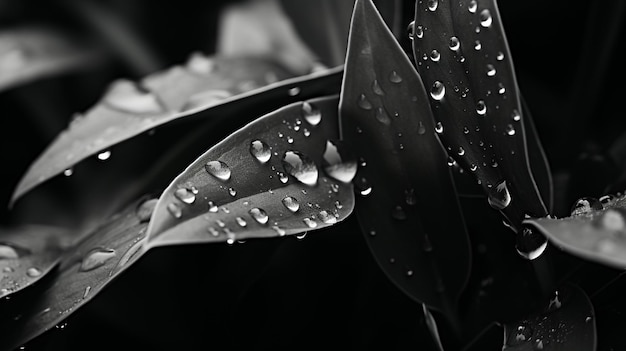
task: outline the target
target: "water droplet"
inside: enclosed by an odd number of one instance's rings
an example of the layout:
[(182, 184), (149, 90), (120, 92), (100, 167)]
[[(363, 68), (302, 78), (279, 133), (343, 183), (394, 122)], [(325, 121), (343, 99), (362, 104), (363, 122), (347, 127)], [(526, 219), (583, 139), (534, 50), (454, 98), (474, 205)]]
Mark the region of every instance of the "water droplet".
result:
[(31, 277), (32, 278), (41, 276), (42, 273), (38, 268), (34, 267), (29, 267), (26, 272), (27, 276)]
[(294, 142), (294, 139), (290, 136), (287, 137), (287, 141), (290, 145), (291, 144)]
[(294, 212), (294, 213), (298, 211), (300, 206), (298, 201), (295, 197), (287, 196), (281, 200), (283, 204), (289, 211)]
[(435, 11), (437, 9), (438, 5), (438, 0), (428, 0), (427, 6), (430, 11)]
[(325, 210), (323, 210), (319, 212), (318, 217), (323, 223), (329, 224), (333, 224), (337, 222), (337, 217), (335, 217), (335, 215)]
[(528, 227), (524, 227), (522, 231), (517, 234), (516, 239), (516, 250), (520, 256), (528, 260), (533, 260), (541, 256), (547, 247), (547, 241), (546, 237), (532, 229)]
[(174, 192), (174, 196), (181, 201), (186, 204), (192, 204), (195, 202), (196, 198), (195, 194), (189, 189), (185, 188), (179, 188)]
[(379, 80), (374, 79), (372, 83), (372, 90), (375, 94), (380, 96), (384, 96), (385, 94), (383, 90), (378, 81)]
[(508, 207), (512, 199), (505, 180), (503, 180), (490, 189), (488, 196), (488, 202), (491, 207), (497, 210), (502, 210)]
[(375, 116), (378, 121), (385, 125), (390, 125), (391, 121), (391, 120), (388, 114), (384, 108), (385, 107), (379, 107), (376, 109), (376, 113)]
[(588, 323), (592, 321), (592, 317), (590, 316), (588, 316), (585, 318), (585, 322)]
[(231, 175), (231, 171), (229, 167), (225, 163), (221, 161), (209, 161), (205, 166), (205, 170), (211, 175), (221, 180), (225, 181), (230, 179)]
[(20, 257), (19, 250), (14, 247), (14, 246), (3, 243), (0, 243), (0, 260), (7, 259), (16, 259)]
[(310, 228), (316, 228), (318, 224), (317, 223), (315, 220), (307, 217), (302, 220), (305, 225)]
[(489, 10), (487, 9), (485, 9), (481, 11), (480, 16), (480, 25), (486, 28), (491, 26), (492, 22), (492, 17)]
[(449, 47), (450, 49), (454, 51), (458, 50), (460, 47), (460, 43), (459, 39), (455, 36), (453, 36), (450, 38)]
[(465, 151), (463, 147), (459, 147), (457, 151), (457, 153), (459, 156), (463, 156), (465, 153)]
[(108, 261), (113, 258), (116, 254), (115, 250), (111, 249), (101, 248), (97, 248), (88, 252), (81, 262), (80, 271), (86, 272), (100, 267), (104, 265)]
[(363, 196), (367, 196), (367, 195), (371, 194), (372, 190), (372, 187), (370, 186), (368, 186), (360, 190), (360, 194)]
[(249, 212), (250, 216), (257, 222), (260, 224), (265, 224), (268, 222), (269, 218), (265, 211), (263, 209), (257, 208), (252, 208)]
[(330, 141), (327, 141), (325, 150), (323, 157), (325, 164), (324, 170), (331, 177), (344, 183), (350, 183), (354, 177), (357, 171), (357, 165), (356, 161), (348, 161), (344, 162), (335, 144)]
[(498, 52), (496, 56), (496, 60), (501, 61), (504, 59), (504, 53), (502, 52)]
[(491, 64), (487, 64), (486, 69), (487, 67), (487, 76), (488, 76), (492, 77), (496, 75), (496, 71), (495, 66)]
[(303, 130), (303, 134), (305, 137), (309, 137), (311, 133), (310, 132), (308, 129), (304, 128)]
[(616, 197), (610, 193), (599, 198), (600, 203), (604, 206), (605, 206), (612, 202)]
[(168, 211), (174, 218), (179, 219), (182, 217), (182, 210), (180, 206), (178, 204), (174, 203), (170, 203), (167, 205), (167, 209)]
[(87, 286), (84, 291), (82, 298), (85, 299), (87, 298), (91, 290), (91, 286)]
[(283, 156), (282, 163), (285, 171), (302, 183), (309, 185), (314, 185), (317, 183), (318, 175), (318, 171), (314, 162), (304, 155), (295, 151), (287, 151)]
[(109, 159), (111, 155), (111, 151), (109, 150), (105, 151), (104, 151), (98, 154), (97, 157), (99, 160), (104, 161)]
[(253, 140), (250, 145), (250, 151), (251, 155), (257, 159), (260, 163), (266, 163), (271, 157), (271, 147), (263, 141), (259, 140)]
[(425, 134), (426, 130), (426, 129), (422, 122), (420, 121), (418, 124), (418, 128), (417, 132), (420, 136), (421, 135)]
[(73, 174), (73, 170), (72, 168), (68, 168), (64, 170), (63, 174), (68, 177), (72, 175)]
[(571, 216), (577, 216), (586, 214), (594, 210), (602, 210), (603, 206), (596, 198), (590, 197), (584, 197), (577, 200), (573, 205), (571, 211)]
[[(473, 163), (470, 166), (470, 170), (471, 172), (475, 172), (477, 169), (477, 165)], [(480, 185), (480, 181), (479, 179), (479, 183)]]
[(287, 92), (289, 96), (296, 96), (300, 94), (301, 90), (299, 87), (292, 87), (294, 88), (290, 88)]
[(498, 93), (501, 95), (505, 93), (506, 91), (506, 90), (503, 84), (501, 83), (500, 82), (498, 86), (499, 90), (498, 88)]
[(372, 105), (364, 94), (361, 94), (358, 99), (357, 105), (362, 109), (367, 110), (371, 110), (373, 106)]
[(442, 100), (445, 94), (445, 88), (444, 84), (439, 81), (435, 81), (432, 86), (430, 93), (431, 97), (436, 100)]
[(533, 329), (525, 324), (520, 324), (516, 329), (512, 331), (512, 335), (508, 339), (508, 344), (511, 346), (516, 346), (521, 345), (532, 339), (533, 333)]
[(433, 62), (438, 62), (440, 59), (440, 53), (436, 50), (432, 50), (430, 57)]
[(218, 237), (219, 235), (219, 231), (212, 227), (208, 227), (207, 230), (210, 235), (214, 237)]
[(505, 131), (507, 135), (511, 136), (515, 135), (516, 132), (513, 126), (514, 125), (508, 124)]
[(483, 116), (485, 115), (487, 111), (487, 107), (484, 101), (483, 100), (479, 100), (476, 105), (476, 111), (479, 115)]
[(414, 273), (413, 270), (409, 269), (405, 272), (405, 273), (407, 277), (412, 277)]
[(139, 204), (136, 210), (136, 214), (139, 219), (140, 223), (144, 223), (149, 221), (156, 205), (158, 203), (158, 199), (154, 198), (156, 199), (149, 199)]
[(214, 213), (218, 212), (218, 206), (212, 201), (208, 201), (208, 211)]
[(511, 115), (511, 118), (516, 122), (521, 120), (521, 116), (518, 110), (514, 109)]
[(234, 188), (230, 187), (228, 190), (229, 194), (234, 197), (235, 195), (236, 197), (237, 192)]
[(437, 122), (435, 126), (435, 132), (438, 134), (442, 134), (443, 132), (443, 126), (441, 122)]
[(398, 83), (402, 82), (402, 78), (395, 70), (393, 71), (392, 71), (389, 77), (389, 81), (393, 83)]
[(311, 125), (314, 126), (318, 125), (321, 121), (322, 117), (322, 113), (321, 112), (318, 108), (311, 104), (307, 102), (303, 102), (302, 107), (301, 114), (304, 119)]
[(411, 21), (407, 27), (407, 33), (410, 40), (412, 40), (414, 39), (415, 31), (415, 21)]
[(464, 126), (463, 131), (463, 133), (467, 135), (468, 134), (470, 133), (469, 127), (468, 129), (466, 126)]
[(123, 80), (115, 83), (106, 95), (104, 99), (104, 103), (116, 109), (137, 114), (154, 114), (161, 113), (163, 110), (158, 100), (157, 96), (149, 92), (143, 91), (134, 83), (127, 80)]
[(406, 213), (403, 208), (404, 207), (397, 205), (399, 206), (395, 206), (392, 211), (392, 216), (394, 219), (401, 220), (405, 220), (407, 217)]
[(617, 208), (615, 209), (609, 209), (605, 212), (604, 212), (600, 218), (599, 223), (602, 228), (606, 230), (613, 231), (623, 231), (626, 227), (626, 220), (624, 216), (625, 212), (622, 208)]
[(477, 51), (481, 50), (482, 46), (481, 42), (478, 40), (476, 40), (475, 43), (474, 49)]
[(471, 0), (469, 3), (468, 7), (468, 11), (471, 13), (475, 13), (477, 9), (477, 1), (475, 0)]
[(199, 52), (193, 52), (190, 56), (186, 64), (187, 69), (192, 72), (199, 74), (208, 74), (212, 73), (215, 67), (215, 62), (211, 59), (207, 57)]
[(415, 194), (415, 190), (412, 188), (410, 189), (405, 190), (405, 202), (409, 205), (414, 205), (417, 203), (417, 199)]

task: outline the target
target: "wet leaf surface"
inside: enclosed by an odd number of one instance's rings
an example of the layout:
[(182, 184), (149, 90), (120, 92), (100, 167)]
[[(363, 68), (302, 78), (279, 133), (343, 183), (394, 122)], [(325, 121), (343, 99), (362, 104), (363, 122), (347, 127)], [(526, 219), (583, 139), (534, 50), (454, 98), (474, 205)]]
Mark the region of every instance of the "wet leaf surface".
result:
[(581, 258), (621, 269), (626, 268), (626, 196), (617, 197), (609, 196), (603, 198), (603, 203), (595, 199), (589, 198), (583, 198), (575, 204), (571, 217), (558, 219), (546, 218), (529, 219), (524, 222), (534, 226), (542, 233), (555, 245), (565, 251)]
[[(186, 67), (175, 67), (167, 71), (149, 76), (140, 84), (125, 80), (115, 82), (99, 103), (84, 115), (78, 115), (69, 125), (34, 162), (19, 183), (12, 196), (12, 203), (35, 187), (51, 178), (64, 172), (85, 158), (105, 152), (112, 146), (162, 125), (171, 124), (174, 120), (206, 117), (207, 112), (224, 106), (237, 104), (240, 109), (245, 110), (245, 100), (253, 105), (259, 96), (269, 100), (281, 97), (283, 101), (291, 96), (306, 95), (306, 90), (323, 90), (315, 83), (340, 73), (340, 68), (284, 80), (289, 74), (273, 63), (251, 59), (211, 59), (194, 55)], [(232, 116), (223, 116), (206, 123), (216, 123)]]
[(340, 109), (343, 141), (351, 146), (361, 163), (355, 179), (357, 216), (371, 250), (380, 266), (394, 283), (409, 296), (452, 317), (458, 297), (468, 278), (470, 263), (469, 243), (444, 150), (436, 136), (434, 122), (423, 86), (415, 70), (385, 25), (370, 1), (358, 1), (354, 12)]
[(568, 284), (559, 289), (541, 311), (515, 323), (506, 323), (504, 329), (505, 339), (503, 349), (507, 351), (522, 350), (560, 350), (587, 351), (596, 349), (596, 332), (595, 319), (593, 307), (585, 292), (577, 286)]
[(151, 245), (186, 244), (196, 242), (230, 242), (250, 238), (288, 235), (326, 227), (346, 218), (352, 211), (354, 197), (350, 183), (356, 169), (356, 161), (342, 158), (341, 151), (337, 152), (334, 140), (338, 140), (337, 97), (329, 97), (291, 104), (267, 115), (242, 128), (206, 152), (177, 177), (164, 192), (154, 213), (148, 235)]
[(442, 1), (418, 1), (413, 32), (413, 46), (417, 68), (429, 93), (429, 98), (436, 121), (440, 124), (439, 135), (448, 152), (466, 171), (473, 172), (496, 209), (502, 210), (514, 226), (519, 228), (524, 215), (543, 216), (547, 211), (532, 176), (526, 151), (526, 139), (518, 88), (510, 55), (496, 3), (492, 0)]
[(50, 272), (58, 262), (65, 246), (69, 244), (68, 239), (68, 231), (61, 228), (31, 225), (0, 230), (0, 298), (17, 292), (36, 282)]
[(81, 242), (64, 252), (59, 261), (58, 267), (30, 289), (21, 294), (17, 294), (10, 300), (0, 301), (0, 326), (3, 331), (3, 336), (0, 340), (0, 349), (12, 349), (57, 325), (92, 298), (122, 272), (145, 253), (144, 245), (145, 231), (151, 210), (156, 204), (156, 200), (144, 200), (131, 205), (125, 210), (112, 218), (101, 227), (95, 230)]
[(24, 27), (20, 28), (5, 29), (0, 32), (0, 92), (35, 80), (91, 66), (100, 61), (105, 54), (86, 45), (81, 45), (65, 34), (52, 28), (40, 27)]

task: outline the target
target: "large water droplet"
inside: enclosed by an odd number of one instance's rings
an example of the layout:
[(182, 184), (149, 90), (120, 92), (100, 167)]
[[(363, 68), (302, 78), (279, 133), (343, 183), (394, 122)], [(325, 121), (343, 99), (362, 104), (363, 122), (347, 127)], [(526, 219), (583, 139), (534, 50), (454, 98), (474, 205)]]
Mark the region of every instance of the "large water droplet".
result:
[(31, 267), (27, 269), (26, 273), (29, 277), (33, 278), (41, 276), (42, 272), (37, 268), (35, 267)]
[(471, 0), (469, 3), (468, 7), (468, 11), (471, 13), (475, 13), (477, 9), (477, 1), (475, 0)]
[(437, 9), (438, 5), (438, 0), (428, 0), (427, 6), (430, 11), (435, 11)]
[(506, 134), (510, 136), (516, 135), (514, 134), (516, 133), (515, 129), (512, 124), (508, 124), (505, 130)]
[(380, 96), (384, 96), (385, 94), (378, 80), (374, 79), (372, 83), (372, 90), (375, 94)]
[(502, 52), (498, 52), (496, 56), (496, 60), (501, 61), (504, 59), (504, 53)]
[(449, 47), (450, 49), (454, 51), (458, 50), (460, 47), (460, 43), (459, 39), (455, 36), (453, 36), (450, 38)]
[(72, 175), (73, 175), (73, 170), (72, 168), (68, 168), (64, 170), (64, 173), (63, 171), (64, 176), (68, 177)]
[(348, 161), (344, 162), (335, 144), (330, 141), (327, 141), (325, 150), (323, 157), (325, 164), (324, 171), (330, 176), (335, 179), (344, 183), (350, 183), (356, 174), (357, 170), (357, 161)]
[(315, 220), (307, 217), (302, 220), (305, 225), (310, 228), (316, 228), (318, 224), (317, 223)]
[(271, 147), (263, 141), (259, 140), (253, 140), (250, 145), (250, 151), (251, 155), (257, 159), (260, 163), (266, 163), (271, 157)]
[(488, 202), (491, 207), (497, 210), (502, 210), (508, 207), (512, 200), (511, 195), (508, 188), (505, 179), (496, 185), (491, 188), (488, 195)]
[(358, 99), (357, 104), (361, 109), (367, 110), (371, 110), (373, 106), (372, 105), (364, 94), (361, 94)]
[(435, 132), (438, 134), (442, 134), (443, 132), (443, 126), (441, 122), (437, 122), (435, 126)]
[(269, 218), (265, 211), (263, 209), (257, 208), (252, 208), (249, 212), (250, 216), (257, 222), (260, 224), (265, 224), (268, 222)]
[(20, 250), (13, 246), (5, 243), (0, 243), (0, 260), (7, 259), (16, 259), (20, 257)]
[(483, 100), (479, 100), (476, 105), (476, 111), (479, 115), (483, 116), (485, 115), (487, 111), (487, 107), (484, 101)]
[(600, 227), (606, 230), (611, 231), (624, 231), (626, 228), (626, 220), (624, 216), (626, 210), (619, 208), (609, 209), (603, 213), (599, 220)]
[(322, 117), (322, 114), (320, 110), (312, 104), (307, 102), (303, 102), (302, 107), (301, 113), (302, 117), (311, 125), (314, 126), (318, 125), (321, 121)]
[(441, 56), (438, 50), (432, 50), (430, 57), (433, 62), (438, 62), (440, 60), (440, 56)]
[(88, 252), (81, 262), (80, 271), (86, 272), (100, 267), (104, 265), (108, 261), (113, 258), (116, 254), (115, 250), (111, 249), (103, 248), (97, 248)]
[(435, 81), (432, 86), (431, 89), (430, 94), (433, 99), (438, 100), (442, 100), (445, 95), (445, 87), (443, 83), (439, 81)]
[(98, 159), (102, 161), (108, 160), (109, 159), (111, 155), (111, 151), (109, 150), (105, 150), (107, 151), (100, 152), (97, 156)]
[(154, 114), (162, 112), (163, 110), (157, 98), (154, 94), (140, 90), (138, 86), (135, 83), (125, 80), (115, 83), (104, 99), (104, 103), (114, 108), (131, 113), (142, 114)]
[(599, 198), (600, 203), (604, 206), (606, 206), (616, 199), (616, 197), (610, 193)]
[(487, 67), (487, 72), (486, 70), (487, 76), (488, 76), (492, 77), (496, 75), (496, 71), (495, 66), (491, 64), (487, 64), (486, 69)]
[(378, 121), (385, 125), (389, 125), (391, 122), (391, 120), (389, 116), (384, 107), (378, 107), (376, 110), (375, 117)]
[(517, 233), (516, 240), (516, 249), (519, 255), (524, 258), (528, 260), (533, 260), (541, 256), (547, 247), (547, 241), (546, 237), (532, 229), (525, 226), (522, 231)]
[(140, 223), (144, 223), (149, 221), (156, 205), (158, 203), (158, 199), (154, 198), (156, 199), (149, 199), (139, 204), (136, 210), (136, 214), (139, 219)]
[(333, 224), (337, 222), (337, 217), (333, 214), (328, 211), (324, 210), (323, 210), (318, 213), (318, 218), (324, 223), (329, 224)]
[(298, 211), (300, 206), (298, 201), (295, 197), (287, 196), (281, 200), (283, 204), (289, 211), (294, 212), (294, 213)]
[(594, 210), (602, 210), (603, 206), (596, 198), (590, 197), (584, 197), (577, 200), (573, 205), (571, 209), (571, 216), (577, 216), (586, 214)]
[(411, 21), (407, 27), (407, 33), (410, 40), (413, 40), (415, 35), (415, 21)]
[(480, 25), (486, 28), (491, 26), (492, 22), (492, 17), (489, 10), (487, 9), (485, 9), (481, 11), (480, 16)]
[(395, 70), (393, 71), (392, 71), (389, 77), (389, 81), (393, 83), (398, 83), (402, 82), (402, 78)]
[(247, 222), (241, 217), (236, 217), (236, 221), (239, 226), (242, 227), (242, 228), (247, 226)]
[(231, 171), (229, 167), (224, 162), (220, 161), (209, 161), (205, 166), (205, 170), (211, 175), (221, 180), (225, 181), (230, 179), (231, 175)]
[(318, 171), (314, 162), (304, 155), (295, 151), (287, 151), (283, 156), (282, 163), (285, 171), (302, 183), (309, 185), (314, 185), (317, 183), (318, 175)]
[(174, 192), (174, 196), (178, 199), (186, 204), (192, 204), (195, 202), (196, 198), (195, 194), (189, 189), (185, 188), (179, 188)]
[(167, 205), (167, 209), (168, 211), (174, 218), (179, 219), (182, 217), (182, 210), (180, 206), (176, 203), (170, 203)]

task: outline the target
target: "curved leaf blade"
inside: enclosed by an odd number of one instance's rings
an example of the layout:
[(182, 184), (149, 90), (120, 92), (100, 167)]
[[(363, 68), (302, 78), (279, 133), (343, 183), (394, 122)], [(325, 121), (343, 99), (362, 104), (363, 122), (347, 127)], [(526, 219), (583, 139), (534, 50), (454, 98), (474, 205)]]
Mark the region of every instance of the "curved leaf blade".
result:
[(330, 162), (325, 154), (329, 148), (328, 142), (338, 139), (337, 97), (329, 97), (291, 104), (256, 120), (233, 134), (203, 154), (172, 182), (162, 195), (151, 220), (148, 236), (151, 245), (185, 244), (195, 242), (233, 241), (256, 237), (281, 236), (326, 227), (344, 219), (351, 213), (353, 206), (352, 186), (324, 175), (324, 162)]
[(343, 141), (354, 147), (354, 153), (363, 159), (355, 181), (361, 196), (357, 197), (356, 212), (371, 250), (381, 267), (392, 281), (410, 297), (450, 316), (453, 312), (454, 305), (469, 276), (470, 258), (469, 242), (444, 150), (434, 132), (434, 121), (421, 80), (370, 1), (357, 1), (353, 17), (340, 106)]
[(525, 214), (537, 217), (547, 215), (547, 210), (532, 176), (526, 150), (526, 139), (519, 93), (510, 54), (495, 0), (464, 1), (439, 1), (417, 2), (416, 7), (413, 47), (418, 70), (431, 96), (430, 100), (435, 119), (443, 125), (440, 137), (450, 156), (454, 157), (465, 169), (475, 173), (486, 194), (497, 196), (492, 189), (505, 182), (512, 199), (509, 206), (499, 205), (514, 227), (519, 227)]
[(530, 350), (558, 350), (587, 351), (596, 349), (596, 330), (593, 306), (584, 291), (577, 286), (568, 284), (557, 291), (544, 310), (515, 323), (507, 323), (504, 327), (504, 333), (505, 337), (503, 351)]
[(563, 250), (581, 258), (621, 269), (626, 268), (626, 196), (622, 196), (604, 204), (604, 208), (600, 210), (590, 210), (582, 214), (560, 219), (544, 218), (527, 219), (524, 223), (532, 225), (540, 231), (555, 245)]

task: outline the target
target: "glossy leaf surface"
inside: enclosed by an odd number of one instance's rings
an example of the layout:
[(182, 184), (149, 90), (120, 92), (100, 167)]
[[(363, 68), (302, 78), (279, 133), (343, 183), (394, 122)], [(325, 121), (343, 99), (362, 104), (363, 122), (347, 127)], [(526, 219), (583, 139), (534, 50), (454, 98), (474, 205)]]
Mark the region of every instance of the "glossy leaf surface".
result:
[(340, 108), (343, 141), (352, 148), (361, 163), (355, 181), (357, 196), (356, 210), (358, 218), (371, 250), (380, 266), (394, 283), (409, 296), (448, 315), (452, 314), (456, 301), (468, 278), (470, 263), (469, 243), (444, 150), (436, 136), (432, 113), (421, 80), (370, 1), (358, 1), (353, 16)]
[(496, 200), (494, 208), (501, 210), (517, 228), (525, 215), (542, 216), (548, 213), (533, 179), (526, 151), (525, 129), (517, 84), (511, 59), (496, 3), (492, 0), (440, 1), (418, 1), (416, 8), (413, 36), (413, 47), (418, 70), (424, 82), (436, 121), (441, 124), (440, 137), (449, 154), (467, 170), (474, 173), (489, 198)]
[(230, 242), (250, 238), (280, 236), (326, 227), (344, 219), (351, 213), (353, 206), (353, 196), (352, 187), (349, 183), (356, 169), (355, 161), (341, 158), (341, 150), (337, 151), (334, 140), (338, 140), (337, 97), (329, 97), (291, 104), (256, 120), (233, 134), (209, 150), (194, 162), (172, 182), (162, 195), (152, 218), (148, 236), (152, 245), (186, 244), (196, 242)]

